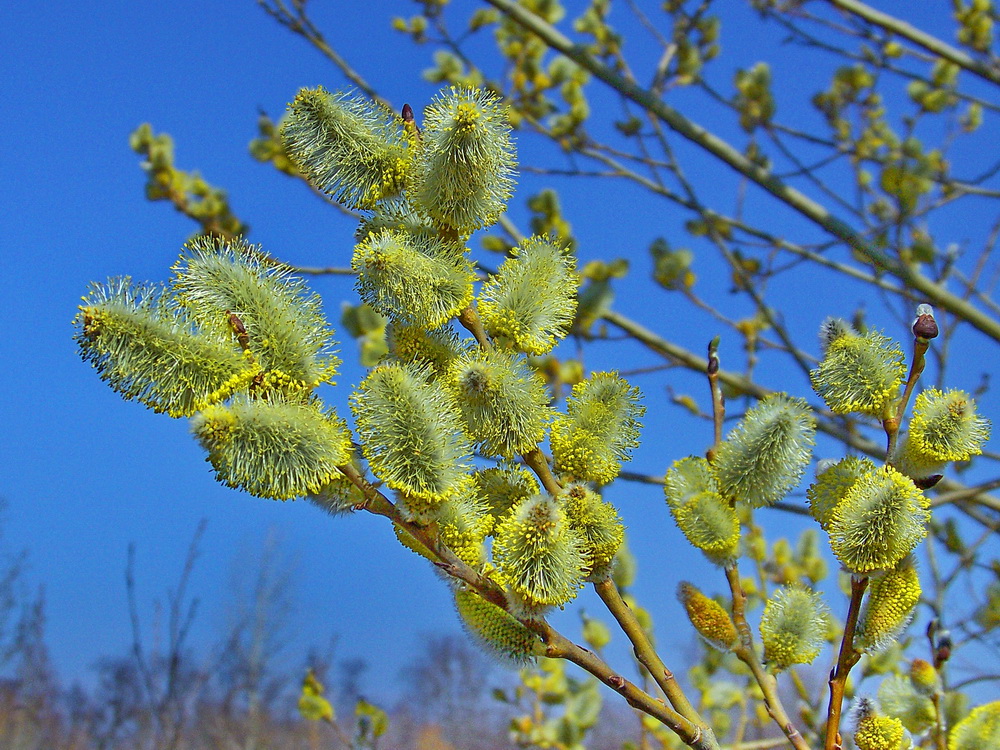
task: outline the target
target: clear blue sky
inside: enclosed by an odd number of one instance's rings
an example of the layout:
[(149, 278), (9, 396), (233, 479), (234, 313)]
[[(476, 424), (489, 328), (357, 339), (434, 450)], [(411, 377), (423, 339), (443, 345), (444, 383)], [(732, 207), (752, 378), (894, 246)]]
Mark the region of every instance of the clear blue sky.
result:
[[(336, 71), (304, 42), (280, 28), (250, 1), (141, 3), (114, 0), (100, 3), (5, 3), (0, 11), (0, 100), (5, 115), (0, 160), (0, 300), (4, 314), (0, 339), (5, 366), (0, 443), (0, 492), (9, 505), (2, 518), (4, 550), (30, 550), (30, 581), (46, 589), (49, 643), (62, 676), (89, 680), (97, 657), (124, 653), (130, 638), (123, 577), (128, 543), (137, 544), (137, 584), (147, 631), (153, 626), (153, 602), (175, 583), (190, 537), (203, 518), (208, 524), (192, 586), (202, 603), (194, 642), (204, 644), (219, 633), (234, 571), (252, 567), (269, 532), (277, 533), (292, 561), (297, 604), (290, 635), (289, 656), (339, 635), (339, 657), (362, 656), (372, 662), (375, 693), (406, 662), (424, 631), (458, 628), (446, 589), (424, 562), (396, 544), (387, 525), (370, 515), (331, 519), (307, 504), (262, 501), (217, 485), (186, 425), (120, 400), (77, 358), (70, 322), (88, 282), (117, 274), (162, 281), (193, 225), (165, 204), (144, 201), (139, 158), (128, 149), (128, 134), (144, 120), (175, 137), (177, 166), (201, 171), (209, 182), (227, 188), (235, 212), (252, 225), (251, 239), (286, 261), (306, 265), (346, 265), (354, 226), (299, 185), (250, 158), (246, 145), (255, 134), (258, 107), (277, 117), (300, 86), (344, 86)], [(388, 28), (391, 15), (415, 13), (412, 2), (315, 3), (315, 17), (331, 40), (392, 103), (422, 105), (436, 90), (420, 78), (428, 50), (416, 49)], [(665, 624), (677, 612), (672, 593), (681, 573), (718, 590), (720, 581), (681, 540), (656, 489), (624, 485), (609, 494), (620, 506), (641, 564), (638, 593), (661, 623), (660, 643), (683, 649), (690, 634)], [(583, 259), (630, 257), (635, 277), (649, 276), (648, 244), (657, 236), (677, 232), (686, 217), (662, 204), (652, 213), (635, 213), (636, 191), (575, 182), (564, 196), (567, 218), (574, 224)], [(647, 445), (638, 452), (633, 469), (659, 475), (674, 458), (702, 451), (710, 436), (669, 406), (661, 380), (649, 381)], [(692, 321), (671, 318), (678, 303), (642, 287), (621, 300), (619, 308), (699, 352), (716, 332), (708, 319)], [(808, 336), (827, 314), (850, 315), (864, 296), (830, 284), (786, 290), (789, 305), (802, 313), (792, 326)], [(355, 299), (348, 279), (316, 279), (335, 327), (341, 300)], [(729, 71), (769, 54), (765, 40), (733, 40)], [(512, 205), (513, 218), (526, 226), (523, 199), (552, 181), (526, 176)], [(346, 415), (347, 386), (361, 379), (358, 368), (347, 366), (332, 400)], [(974, 388), (979, 373), (996, 367), (996, 350), (988, 349), (960, 387)], [(670, 383), (679, 391), (703, 395), (700, 380), (679, 374)], [(726, 298), (729, 280), (703, 281), (706, 297)], [(589, 361), (595, 368), (634, 365), (608, 359), (599, 346)], [(573, 634), (575, 613), (555, 616)], [(719, 174), (720, 191), (733, 190), (731, 175)], [(777, 83), (795, 89), (796, 79), (791, 73)], [(788, 387), (807, 394), (801, 378)], [(751, 196), (747, 209), (768, 205)], [(350, 363), (353, 343), (341, 347)], [(711, 264), (698, 269), (709, 280)]]

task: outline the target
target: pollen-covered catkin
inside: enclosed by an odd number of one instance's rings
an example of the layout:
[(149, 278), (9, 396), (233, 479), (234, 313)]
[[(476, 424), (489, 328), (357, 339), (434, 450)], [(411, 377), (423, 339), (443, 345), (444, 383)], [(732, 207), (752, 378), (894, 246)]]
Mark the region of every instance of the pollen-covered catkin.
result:
[(247, 347), (262, 369), (283, 372), (303, 389), (311, 389), (322, 383), (331, 383), (340, 363), (334, 352), (333, 332), (324, 316), (320, 296), (310, 292), (301, 278), (292, 275), (282, 267), (264, 262), (263, 250), (242, 241), (200, 236), (190, 241), (174, 266), (173, 288), (179, 302), (201, 326), (232, 335), (230, 313), (238, 316), (247, 336)]
[(455, 592), (455, 605), (464, 627), (485, 650), (506, 662), (521, 666), (531, 663), (536, 655), (540, 655), (542, 643), (534, 634), (503, 609), (484, 599), (474, 591), (458, 587)]
[(678, 585), (677, 594), (678, 599), (684, 607), (688, 617), (697, 632), (708, 644), (721, 651), (728, 651), (737, 643), (738, 635), (729, 613), (716, 601), (706, 596), (691, 583), (683, 581)]
[(815, 419), (809, 406), (803, 399), (790, 397), (783, 394), (772, 394), (747, 411), (740, 423), (726, 438), (720, 446), (711, 467), (723, 497), (745, 502), (754, 507), (768, 506), (783, 498), (799, 480), (810, 458), (815, 432)]
[(466, 233), (495, 222), (505, 209), (512, 192), (515, 160), (506, 107), (496, 95), (485, 91), (452, 87), (441, 92), (425, 110), (422, 134), (417, 151), (409, 197), (416, 206), (444, 228)]
[(568, 333), (576, 307), (577, 282), (574, 258), (563, 245), (542, 237), (529, 237), (512, 250), (512, 254), (486, 282), (479, 297), (479, 312), (486, 330), (501, 342), (507, 342), (514, 348), (531, 355), (541, 355), (549, 351)]
[(556, 471), (570, 479), (606, 484), (616, 477), (621, 469), (621, 462), (630, 457), (630, 451), (638, 445), (639, 421), (646, 409), (639, 403), (640, 391), (615, 373), (596, 373), (588, 379), (574, 386), (572, 395), (567, 401), (567, 413), (558, 416), (552, 426), (550, 440)]
[(564, 604), (576, 596), (586, 574), (586, 560), (584, 543), (578, 532), (571, 527), (569, 520), (556, 499), (546, 495), (536, 495), (521, 502), (497, 527), (493, 547), (493, 559), (514, 597), (513, 604), (523, 609), (526, 614), (536, 613), (550, 607)]
[(861, 336), (841, 320), (842, 325), (825, 324), (824, 330), (826, 347), (823, 358), (817, 368), (810, 373), (814, 390), (824, 399), (831, 410), (836, 414), (859, 413), (881, 418), (889, 404), (897, 397), (905, 372), (902, 351), (897, 343), (873, 330)]
[(431, 380), (429, 367), (412, 364), (388, 363), (373, 369), (351, 397), (351, 406), (355, 416), (357, 432), (365, 456), (373, 473), (389, 487), (430, 503), (440, 502), (460, 489), (468, 468), (471, 446), (462, 429), (460, 415), (440, 383)]
[(824, 643), (830, 620), (829, 610), (818, 593), (798, 586), (786, 586), (775, 591), (766, 604), (760, 626), (765, 661), (774, 669), (784, 669), (793, 665), (811, 663), (818, 655)]
[(343, 421), (332, 414), (323, 411), (316, 401), (301, 402), (287, 401), (277, 396), (270, 399), (235, 398), (228, 406), (213, 404), (192, 419), (192, 430), (203, 446), (219, 480), (232, 487), (241, 488), (256, 496), (284, 500), (321, 491), (330, 481), (339, 476), (338, 467), (350, 460), (351, 446), (350, 435)]
[(915, 486), (912, 480), (888, 465), (868, 473), (857, 479), (831, 514), (827, 525), (832, 550), (843, 566), (852, 573), (864, 574), (891, 569), (915, 548), (926, 535), (929, 516), (929, 500), (924, 492)]
[(281, 128), (281, 137), (285, 150), (297, 168), (313, 186), (348, 208), (357, 209), (372, 209), (380, 200), (397, 195), (405, 185), (411, 172), (411, 160), (402, 131), (402, 121), (395, 114), (380, 106), (349, 92), (332, 94), (320, 87), (314, 89), (301, 89), (290, 105)]

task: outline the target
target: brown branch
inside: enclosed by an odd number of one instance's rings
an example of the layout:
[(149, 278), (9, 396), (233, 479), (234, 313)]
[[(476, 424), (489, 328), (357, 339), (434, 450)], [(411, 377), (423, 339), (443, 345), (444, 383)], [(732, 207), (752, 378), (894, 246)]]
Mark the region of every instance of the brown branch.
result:
[(765, 670), (754, 647), (752, 632), (745, 613), (746, 596), (740, 581), (738, 566), (734, 563), (725, 568), (725, 572), (732, 596), (732, 609), (733, 621), (739, 635), (738, 644), (733, 648), (733, 652), (750, 670), (764, 697), (764, 705), (769, 715), (781, 730), (791, 745), (797, 750), (810, 750), (810, 746), (795, 726), (783, 705), (778, 693), (776, 677)]
[(841, 746), (840, 729), (843, 701), (848, 675), (860, 659), (861, 653), (855, 650), (853, 643), (855, 631), (860, 613), (862, 599), (869, 582), (868, 576), (852, 576), (851, 583), (852, 593), (837, 662), (829, 680), (830, 696), (825, 736), (824, 750), (834, 750)]

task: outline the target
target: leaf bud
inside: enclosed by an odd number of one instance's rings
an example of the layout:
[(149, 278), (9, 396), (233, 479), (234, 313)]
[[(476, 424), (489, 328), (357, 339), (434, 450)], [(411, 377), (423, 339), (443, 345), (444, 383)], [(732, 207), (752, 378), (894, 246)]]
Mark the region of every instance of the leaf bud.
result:
[(930, 305), (924, 304), (920, 304), (917, 308), (917, 314), (911, 329), (915, 338), (926, 341), (937, 337), (939, 333), (938, 325), (935, 319), (933, 309)]

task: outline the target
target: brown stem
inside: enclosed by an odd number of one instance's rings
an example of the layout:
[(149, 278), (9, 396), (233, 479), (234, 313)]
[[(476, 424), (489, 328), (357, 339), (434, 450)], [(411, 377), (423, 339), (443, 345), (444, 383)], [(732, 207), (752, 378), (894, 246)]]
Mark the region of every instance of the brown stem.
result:
[(746, 595), (742, 588), (737, 564), (733, 563), (724, 568), (732, 597), (732, 615), (739, 637), (738, 644), (733, 648), (733, 652), (751, 671), (764, 697), (764, 705), (769, 715), (777, 725), (795, 750), (811, 750), (809, 745), (796, 727), (785, 709), (779, 696), (776, 677), (765, 670), (754, 647), (752, 631), (746, 617)]
[(684, 694), (671, 672), (659, 657), (634, 613), (621, 596), (620, 592), (612, 579), (607, 579), (594, 584), (595, 590), (616, 620), (632, 644), (637, 658), (646, 669), (660, 688), (673, 708), (686, 718), (708, 730), (707, 725)]
[(557, 632), (544, 620), (524, 622), (546, 643), (546, 655), (552, 658), (562, 658), (578, 665), (622, 696), (628, 704), (655, 718), (676, 733), (685, 744), (699, 750), (719, 750), (719, 745), (711, 729), (697, 725), (660, 701), (655, 699), (615, 672), (594, 653), (575, 644)]
[(550, 469), (548, 462), (543, 452), (536, 446), (521, 456), (524, 461), (535, 473), (539, 478), (547, 492), (554, 496), (559, 494), (562, 490), (562, 487)]
[(915, 338), (913, 357), (909, 373), (903, 394), (897, 406), (895, 414), (890, 418), (883, 421), (883, 425), (887, 435), (887, 456), (890, 463), (895, 460), (894, 455), (896, 449), (900, 427), (910, 398), (917, 382), (924, 369), (926, 361), (925, 355), (929, 347), (928, 339)]
[(868, 576), (852, 576), (851, 583), (852, 593), (837, 663), (829, 679), (830, 701), (827, 717), (824, 750), (834, 750), (840, 746), (841, 739), (839, 730), (844, 696), (848, 675), (859, 660), (861, 655), (853, 646), (854, 636), (861, 608), (862, 599), (869, 582)]
[(725, 403), (719, 380), (720, 364), (718, 353), (719, 337), (715, 337), (708, 345), (708, 358), (706, 370), (709, 382), (710, 388), (714, 429), (714, 436), (713, 445), (709, 452), (709, 460), (711, 460), (722, 441), (723, 426), (725, 415)]

